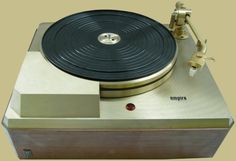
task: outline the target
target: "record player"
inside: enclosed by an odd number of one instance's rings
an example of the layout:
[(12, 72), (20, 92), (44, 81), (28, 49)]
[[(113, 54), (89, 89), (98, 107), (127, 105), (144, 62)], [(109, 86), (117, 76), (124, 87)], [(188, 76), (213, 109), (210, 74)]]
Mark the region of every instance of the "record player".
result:
[(135, 13), (116, 10), (96, 10), (77, 13), (62, 19), (54, 23), (42, 23), (38, 26), (24, 60), (3, 120), (3, 124), (15, 148), (19, 158), (140, 158), (179, 158), (212, 157), (233, 124), (233, 120), (222, 96), (206, 64), (206, 60), (214, 60), (206, 55), (207, 48), (206, 41), (200, 37), (191, 21), (191, 10), (185, 7), (182, 3), (178, 2), (174, 11), (171, 16), (170, 24), (164, 25), (148, 17)]

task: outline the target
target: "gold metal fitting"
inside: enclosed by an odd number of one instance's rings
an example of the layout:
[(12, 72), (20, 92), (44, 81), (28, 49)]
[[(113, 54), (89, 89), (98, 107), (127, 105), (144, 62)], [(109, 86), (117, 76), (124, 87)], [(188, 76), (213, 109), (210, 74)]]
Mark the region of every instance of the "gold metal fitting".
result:
[(190, 18), (192, 12), (191, 10), (186, 8), (182, 2), (177, 2), (176, 5), (176, 7), (174, 11), (171, 16), (171, 20), (169, 26), (175, 38), (180, 39), (185, 39), (189, 36), (186, 31), (186, 25), (188, 25), (197, 40), (196, 45), (197, 52), (193, 54), (191, 58), (188, 63), (190, 68), (189, 70), (189, 74), (190, 76), (194, 76), (196, 72), (204, 66), (206, 62), (206, 60), (214, 60), (214, 58), (212, 58), (206, 57), (207, 47), (207, 40), (203, 41), (197, 32), (197, 31), (191, 21)]
[(181, 2), (177, 2), (176, 5), (176, 7), (173, 13), (172, 13), (170, 22), (169, 27), (172, 31), (175, 38), (180, 39), (184, 39), (188, 38), (188, 34), (185, 27), (186, 21), (186, 16), (190, 16), (192, 11), (189, 9), (185, 8), (183, 3)]

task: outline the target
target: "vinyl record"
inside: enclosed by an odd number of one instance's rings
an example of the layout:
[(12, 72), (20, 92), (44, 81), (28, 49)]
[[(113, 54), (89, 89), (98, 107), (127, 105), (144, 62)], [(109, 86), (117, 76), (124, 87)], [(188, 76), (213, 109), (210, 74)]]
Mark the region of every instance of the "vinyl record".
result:
[(158, 22), (142, 15), (125, 11), (107, 10), (95, 10), (75, 14), (64, 18), (51, 25), (43, 37), (41, 47), (46, 58), (53, 64), (60, 69), (77, 77), (104, 82), (117, 82), (130, 81), (147, 77), (164, 70), (166, 67), (168, 71), (171, 69), (170, 64), (173, 65), (176, 57), (176, 42), (172, 35), (167, 28)]

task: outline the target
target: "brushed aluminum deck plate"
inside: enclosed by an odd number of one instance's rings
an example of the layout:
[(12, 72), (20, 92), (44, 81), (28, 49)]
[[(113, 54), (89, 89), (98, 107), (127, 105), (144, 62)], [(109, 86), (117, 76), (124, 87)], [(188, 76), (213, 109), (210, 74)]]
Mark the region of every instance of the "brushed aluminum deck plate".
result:
[[(194, 42), (191, 37), (185, 40), (178, 40), (177, 42), (179, 51), (177, 61), (172, 76), (163, 84), (157, 88), (149, 92), (135, 96), (122, 98), (108, 99), (101, 99), (97, 109), (99, 106), (99, 114), (95, 117), (50, 117), (50, 115), (42, 117), (22, 117), (13, 110), (14, 99), (10, 100), (3, 122), (7, 128), (58, 128), (97, 129), (122, 129), (126, 128), (141, 129), (158, 129), (163, 128), (167, 129), (178, 128), (229, 128), (233, 122), (231, 115), (228, 110), (224, 100), (207, 66), (206, 66), (194, 77), (189, 77), (188, 72), (187, 61), (195, 50)], [(43, 35), (46, 30), (52, 23), (42, 23), (38, 28), (36, 32), (31, 45), (27, 54), (35, 54), (35, 58), (40, 52), (40, 43)], [(129, 111), (125, 108), (127, 103), (133, 103), (136, 107), (134, 111)], [(43, 76), (32, 79), (49, 79)], [(64, 75), (68, 75), (67, 73), (63, 73)], [(58, 111), (50, 111), (55, 113)], [(36, 64), (35, 65), (40, 66), (40, 64)], [(14, 97), (14, 92), (12, 97)]]

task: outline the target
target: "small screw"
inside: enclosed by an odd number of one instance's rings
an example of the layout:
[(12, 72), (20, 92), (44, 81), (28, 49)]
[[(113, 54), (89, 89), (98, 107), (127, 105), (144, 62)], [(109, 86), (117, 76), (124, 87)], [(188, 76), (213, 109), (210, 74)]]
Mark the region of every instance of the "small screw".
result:
[(28, 159), (32, 157), (32, 151), (29, 149), (23, 149), (23, 154), (24, 158)]

